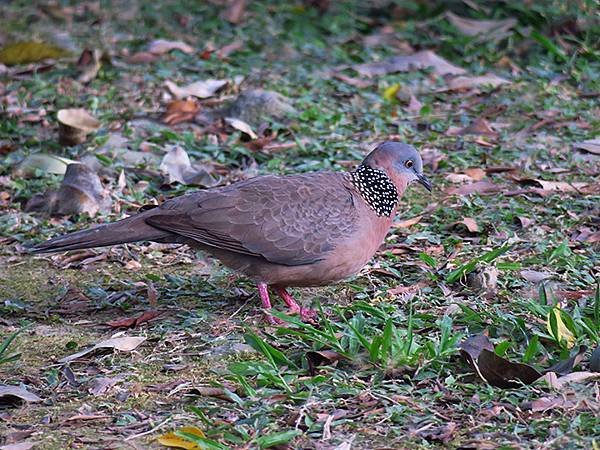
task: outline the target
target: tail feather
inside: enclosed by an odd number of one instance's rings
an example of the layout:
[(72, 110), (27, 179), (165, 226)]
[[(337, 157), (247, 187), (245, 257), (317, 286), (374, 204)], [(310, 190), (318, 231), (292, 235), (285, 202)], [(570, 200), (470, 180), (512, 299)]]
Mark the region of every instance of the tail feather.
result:
[(108, 246), (139, 241), (163, 241), (168, 240), (171, 233), (153, 227), (144, 222), (147, 216), (144, 212), (136, 215), (113, 223), (105, 224), (93, 228), (59, 236), (36, 245), (28, 249), (34, 253), (45, 253)]

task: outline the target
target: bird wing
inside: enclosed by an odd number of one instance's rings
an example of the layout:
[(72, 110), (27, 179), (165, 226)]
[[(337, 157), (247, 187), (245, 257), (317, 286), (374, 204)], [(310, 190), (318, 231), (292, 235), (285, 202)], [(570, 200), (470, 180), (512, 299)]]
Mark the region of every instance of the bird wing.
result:
[(315, 173), (287, 176), (263, 176), (223, 188), (201, 191), (165, 202), (157, 212), (146, 219), (146, 223), (154, 227), (192, 239), (202, 244), (236, 253), (260, 257), (274, 263), (291, 266), (309, 264), (323, 259), (326, 254), (334, 249), (337, 243), (356, 228), (358, 216), (355, 206), (355, 199), (344, 175), (340, 173)]

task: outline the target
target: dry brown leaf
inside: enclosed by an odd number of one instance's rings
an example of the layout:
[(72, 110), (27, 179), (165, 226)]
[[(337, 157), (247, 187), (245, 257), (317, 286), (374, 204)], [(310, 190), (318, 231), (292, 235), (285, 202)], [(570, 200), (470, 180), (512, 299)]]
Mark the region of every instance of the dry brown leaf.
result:
[(446, 83), (447, 87), (438, 90), (437, 92), (459, 91), (470, 90), (475, 88), (490, 87), (493, 89), (505, 84), (511, 84), (511, 81), (493, 74), (488, 74), (480, 76), (459, 76), (448, 79)]
[(476, 36), (482, 34), (495, 35), (507, 32), (517, 24), (517, 19), (512, 18), (501, 20), (479, 20), (461, 17), (451, 12), (446, 12), (446, 16), (449, 22), (452, 24), (462, 33), (469, 36)]
[(348, 76), (341, 74), (337, 73), (333, 75), (333, 77), (345, 83), (358, 88), (363, 89), (370, 87), (373, 84), (370, 81), (358, 78)]
[(258, 137), (249, 124), (237, 118), (228, 117), (223, 120), (228, 124), (228, 125), (237, 130), (250, 137), (250, 139), (257, 139)]
[(544, 280), (551, 278), (553, 275), (552, 273), (532, 270), (521, 270), (520, 274), (522, 278), (530, 282), (534, 283), (538, 283)]
[(102, 184), (97, 174), (84, 164), (75, 163), (68, 165), (62, 182), (58, 191), (50, 190), (42, 194), (36, 194), (26, 204), (25, 211), (35, 211), (53, 215), (68, 215), (86, 213), (93, 216), (100, 212), (106, 212), (110, 211), (111, 201), (109, 193)]
[(20, 400), (29, 403), (33, 403), (42, 401), (41, 398), (22, 387), (10, 385), (0, 384), (0, 404), (5, 403), (11, 404), (15, 403), (15, 400), (19, 401)]
[(414, 95), (411, 95), (409, 101), (409, 102), (405, 109), (409, 112), (416, 114), (420, 113), (421, 109), (422, 109), (423, 105)]
[(600, 378), (600, 373), (594, 372), (584, 371), (579, 372), (574, 372), (567, 375), (561, 377), (557, 377), (555, 372), (549, 372), (544, 375), (544, 378), (549, 385), (553, 388), (557, 390), (562, 390), (567, 384), (574, 383), (581, 383), (586, 381), (590, 379)]
[(223, 87), (228, 84), (228, 80), (222, 80), (208, 79), (206, 80), (198, 81), (182, 87), (169, 80), (165, 81), (165, 85), (174, 96), (178, 99), (182, 99), (190, 96), (202, 99), (211, 97)]
[(571, 182), (551, 181), (539, 179), (529, 178), (515, 178), (515, 181), (519, 182), (519, 183), (531, 185), (532, 184), (540, 187), (544, 191), (552, 192), (575, 193), (580, 193), (582, 189), (588, 187), (588, 183), (584, 182)]
[(241, 23), (244, 14), (246, 9), (247, 0), (230, 0), (227, 8), (222, 14), (222, 18), (235, 25)]
[(464, 185), (459, 187), (447, 189), (446, 192), (449, 195), (470, 195), (475, 193), (482, 194), (487, 194), (494, 193), (502, 191), (504, 187), (486, 180), (482, 180), (477, 182)]
[(482, 379), (492, 386), (504, 388), (514, 388), (518, 387), (522, 384), (530, 384), (542, 377), (541, 373), (531, 366), (524, 364), (512, 362), (495, 354), (493, 345), (485, 335), (478, 335), (467, 338), (460, 346), (461, 353), (468, 363)]
[(178, 183), (193, 185), (198, 185), (204, 187), (212, 187), (218, 184), (221, 179), (213, 177), (207, 167), (200, 165), (193, 166), (187, 153), (184, 149), (178, 146), (175, 146), (165, 154), (159, 168), (165, 175), (167, 184)]
[(600, 155), (600, 138), (595, 138), (597, 139), (593, 139), (575, 143), (573, 145), (574, 149), (579, 149), (596, 155)]
[(379, 62), (370, 63), (355, 65), (354, 69), (361, 74), (365, 76), (370, 77), (398, 72), (404, 72), (431, 68), (435, 74), (440, 76), (449, 74), (456, 75), (463, 74), (467, 71), (459, 67), (453, 65), (433, 52), (428, 50), (424, 50), (410, 55), (404, 55), (398, 56)]
[(532, 401), (524, 402), (520, 407), (525, 410), (529, 410), (533, 412), (542, 412), (553, 409), (562, 409), (571, 408), (575, 406), (574, 402), (565, 398), (562, 396), (558, 396), (554, 397), (542, 397), (538, 399)]
[(76, 145), (85, 142), (87, 135), (101, 127), (101, 123), (97, 119), (84, 109), (63, 109), (58, 111), (57, 115), (57, 119), (59, 123), (59, 141), (65, 145)]
[(0, 446), (0, 450), (29, 450), (34, 447), (35, 447), (40, 443), (36, 441), (23, 441), (17, 443), (2, 445), (4, 446)]
[(148, 310), (137, 316), (118, 319), (112, 320), (105, 323), (112, 328), (131, 328), (136, 327), (157, 317), (163, 313), (155, 310)]
[(157, 39), (149, 43), (148, 48), (149, 53), (157, 55), (161, 55), (169, 52), (173, 50), (178, 50), (184, 53), (189, 54), (193, 54), (195, 51), (195, 49), (189, 45), (181, 41), (173, 41), (161, 39)]
[(226, 58), (231, 54), (239, 50), (244, 47), (244, 42), (240, 40), (236, 40), (231, 43), (224, 46), (216, 51), (215, 54), (218, 59), (222, 60)]
[(394, 224), (395, 227), (400, 228), (408, 228), (420, 222), (422, 218), (422, 216), (415, 216), (415, 217), (398, 222)]
[(462, 128), (450, 126), (445, 134), (450, 136), (467, 135), (483, 135), (493, 137), (497, 137), (498, 133), (494, 130), (486, 119), (481, 118), (477, 118), (466, 127)]
[(103, 349), (113, 349), (124, 352), (129, 352), (137, 348), (140, 344), (147, 339), (143, 337), (129, 337), (126, 336), (122, 337), (112, 338), (98, 343), (91, 347), (76, 353), (60, 359), (59, 362), (64, 363), (72, 361), (82, 357), (96, 350)]
[(77, 79), (80, 83), (87, 84), (96, 77), (101, 67), (101, 62), (102, 52), (98, 49), (91, 50), (86, 48), (81, 54), (77, 63), (77, 67), (80, 73)]
[(475, 181), (479, 181), (486, 177), (487, 173), (486, 171), (480, 168), (468, 168), (464, 170), (465, 174)]
[(199, 104), (195, 101), (190, 99), (188, 100), (176, 100), (169, 103), (166, 111), (162, 118), (163, 122), (169, 125), (173, 125), (192, 120), (199, 110)]
[(110, 377), (98, 377), (91, 381), (88, 391), (91, 394), (96, 397), (99, 396), (106, 395), (112, 387), (124, 379), (117, 377), (112, 378)]
[(128, 62), (134, 64), (145, 64), (154, 62), (158, 59), (158, 55), (148, 52), (138, 52), (128, 57)]
[(480, 231), (477, 223), (473, 218), (469, 217), (465, 217), (460, 223), (461, 223), (466, 226), (467, 230), (471, 233), (477, 233)]

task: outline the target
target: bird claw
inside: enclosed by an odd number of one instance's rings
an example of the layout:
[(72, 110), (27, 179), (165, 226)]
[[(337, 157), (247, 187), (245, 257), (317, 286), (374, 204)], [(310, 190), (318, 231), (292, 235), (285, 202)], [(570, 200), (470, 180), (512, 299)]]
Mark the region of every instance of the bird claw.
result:
[(276, 326), (282, 325), (284, 322), (284, 321), (272, 315), (267, 312), (265, 315), (265, 318), (267, 322), (271, 325)]

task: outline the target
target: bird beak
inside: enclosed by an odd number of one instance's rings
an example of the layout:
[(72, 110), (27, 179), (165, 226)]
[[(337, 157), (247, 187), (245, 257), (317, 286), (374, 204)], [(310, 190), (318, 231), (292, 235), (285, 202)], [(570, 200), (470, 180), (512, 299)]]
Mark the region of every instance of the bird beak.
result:
[(417, 182), (424, 186), (427, 190), (431, 192), (432, 190), (432, 185), (430, 181), (425, 175), (421, 174), (417, 174)]

